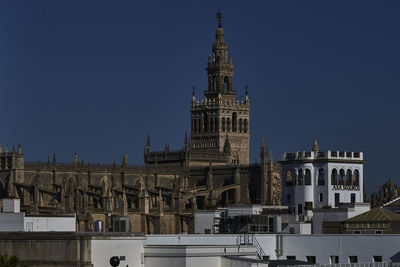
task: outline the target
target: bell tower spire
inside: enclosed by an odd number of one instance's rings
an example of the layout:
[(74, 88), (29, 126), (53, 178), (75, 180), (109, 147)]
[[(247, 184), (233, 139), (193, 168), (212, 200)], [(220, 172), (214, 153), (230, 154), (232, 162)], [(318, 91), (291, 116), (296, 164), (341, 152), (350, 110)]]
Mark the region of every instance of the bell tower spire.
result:
[[(219, 160), (228, 154), (234, 164), (249, 164), (249, 149), (250, 129), (249, 122), (250, 104), (248, 96), (237, 98), (232, 84), (234, 69), (232, 58), (228, 54), (228, 46), (225, 40), (224, 30), (222, 27), (222, 15), (219, 10), (216, 15), (218, 26), (215, 33), (215, 41), (212, 46), (212, 55), (209, 56), (206, 70), (208, 79), (208, 84), (207, 88), (204, 92), (205, 99), (200, 101), (192, 95), (191, 108), (191, 151), (195, 158), (203, 162), (200, 164), (206, 164), (206, 160), (213, 159), (213, 163), (217, 164)], [(224, 150), (226, 140), (230, 141), (230, 151)]]
[(216, 98), (220, 94), (228, 94), (233, 96), (237, 93), (233, 91), (232, 83), (233, 73), (234, 68), (231, 56), (228, 59), (228, 46), (225, 42), (224, 35), (224, 31), (222, 27), (222, 21), (221, 23), (222, 16), (220, 11), (217, 12), (218, 27), (215, 34), (216, 38), (212, 48), (212, 56), (210, 56), (207, 67), (208, 79), (208, 89), (206, 93), (206, 98)]

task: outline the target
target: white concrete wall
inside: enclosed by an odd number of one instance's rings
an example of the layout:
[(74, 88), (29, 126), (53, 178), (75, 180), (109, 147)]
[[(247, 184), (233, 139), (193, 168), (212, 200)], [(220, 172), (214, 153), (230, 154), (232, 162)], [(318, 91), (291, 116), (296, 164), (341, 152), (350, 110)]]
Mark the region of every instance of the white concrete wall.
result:
[(7, 199), (2, 199), (3, 205), (3, 212), (6, 213), (10, 212), (13, 213), (19, 213), (20, 211), (20, 199), (9, 199), (5, 198)]
[(24, 213), (0, 213), (0, 231), (24, 231)]
[(195, 226), (195, 233), (198, 234), (204, 234), (206, 229), (210, 229), (211, 233), (214, 233), (214, 221), (215, 217), (220, 215), (220, 212), (216, 211), (209, 211), (211, 212), (205, 211), (194, 212)]
[[(348, 256), (358, 256), (358, 262), (371, 262), (373, 256), (382, 256), (383, 261), (390, 262), (392, 256), (400, 252), (400, 235), (283, 235), (283, 255), (280, 259), (286, 259), (286, 256), (294, 255), (300, 260), (306, 260), (306, 256), (316, 256), (317, 263), (327, 264), (330, 263), (330, 256), (339, 256), (340, 263), (348, 263)], [(237, 235), (220, 235), (164, 235), (151, 235), (147, 236), (146, 244), (179, 244), (204, 245), (208, 244), (219, 245), (235, 245)], [(276, 235), (266, 234), (257, 234), (256, 236), (266, 255), (269, 255), (271, 259), (276, 259)]]
[[(349, 256), (358, 256), (358, 262), (371, 262), (373, 256), (382, 256), (383, 261), (391, 261), (390, 258), (391, 257), (400, 251), (400, 235), (311, 235), (307, 236), (287, 235), (283, 239), (283, 251), (284, 255), (296, 255), (298, 260), (306, 260), (306, 256), (316, 256), (317, 263), (330, 263), (330, 256), (338, 255), (340, 263), (349, 263)], [(263, 240), (263, 237), (256, 236), (259, 240)]]
[(318, 211), (313, 213), (313, 234), (322, 234), (323, 232), (323, 222), (326, 221), (343, 221), (349, 218), (348, 215), (348, 211), (345, 209), (330, 209), (325, 211)]
[(33, 232), (42, 231), (67, 231), (76, 232), (76, 220), (75, 216), (72, 217), (24, 217), (23, 222), (25, 232), (26, 231), (35, 231)]
[(203, 266), (212, 267), (220, 267), (221, 265), (221, 256), (213, 256), (215, 257), (210, 256), (208, 257), (186, 257), (186, 265), (184, 266), (193, 267), (205, 267)]
[[(121, 262), (119, 266), (130, 267), (145, 266), (141, 263), (144, 263), (144, 258), (142, 255), (144, 252), (143, 246), (144, 242), (144, 237), (132, 238), (127, 238), (123, 237), (115, 237), (108, 239), (93, 239), (91, 242), (91, 260), (95, 267), (111, 266), (109, 262), (110, 258), (114, 256), (125, 256), (125, 260)], [(175, 266), (169, 264), (158, 266)]]
[[(334, 194), (339, 192), (340, 196), (340, 202), (345, 203), (351, 203), (351, 193), (356, 193), (356, 203), (363, 203), (363, 164), (357, 163), (328, 163), (328, 169), (329, 173), (328, 180), (328, 190), (329, 194), (328, 205), (334, 207), (335, 201)], [(353, 174), (356, 169), (359, 171), (360, 179), (359, 177), (360, 185), (360, 190), (354, 191), (356, 190), (333, 190), (333, 186), (331, 184), (331, 173), (333, 169), (337, 169), (338, 173), (342, 168), (346, 173), (347, 169), (351, 169)]]

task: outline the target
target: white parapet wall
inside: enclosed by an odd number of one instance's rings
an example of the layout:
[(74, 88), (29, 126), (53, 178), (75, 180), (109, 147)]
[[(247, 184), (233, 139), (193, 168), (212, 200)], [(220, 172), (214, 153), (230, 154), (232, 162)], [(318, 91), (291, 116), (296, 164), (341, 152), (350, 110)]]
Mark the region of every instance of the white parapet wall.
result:
[[(257, 258), (257, 252), (254, 246), (250, 246), (222, 245), (146, 245), (144, 255), (145, 263), (145, 267), (171, 266), (178, 267), (184, 267), (188, 266), (193, 267), (218, 267), (233, 266), (233, 262), (238, 267), (251, 267), (251, 262), (247, 261), (243, 261), (247, 258)], [(242, 261), (232, 260), (228, 257), (243, 258)]]
[[(372, 262), (374, 256), (381, 256), (384, 262), (400, 262), (400, 235), (293, 235), (287, 234), (282, 237), (282, 255), (279, 259), (287, 259), (287, 256), (296, 256), (297, 260), (307, 261), (307, 256), (315, 256), (317, 263), (324, 264), (329, 264), (332, 256), (339, 256), (339, 263), (349, 263), (349, 256), (356, 256), (358, 262)], [(147, 235), (146, 245), (232, 245), (236, 244), (237, 235), (224, 234), (214, 235)], [(276, 252), (276, 235), (272, 234), (257, 234), (256, 237), (266, 255), (273, 259), (277, 259)]]
[(76, 218), (74, 214), (70, 216), (50, 216), (46, 217), (40, 216), (24, 216), (24, 230), (27, 231), (42, 232), (49, 231), (76, 232)]
[[(144, 266), (144, 244), (145, 236), (136, 236), (127, 234), (125, 235), (120, 234), (115, 235), (107, 234), (101, 233), (103, 234), (94, 235), (91, 240), (91, 261), (95, 267), (98, 266), (111, 266), (109, 262), (111, 257), (115, 256), (119, 257), (120, 261), (119, 266), (127, 266), (131, 267), (140, 266)], [(169, 265), (171, 267), (174, 265)]]

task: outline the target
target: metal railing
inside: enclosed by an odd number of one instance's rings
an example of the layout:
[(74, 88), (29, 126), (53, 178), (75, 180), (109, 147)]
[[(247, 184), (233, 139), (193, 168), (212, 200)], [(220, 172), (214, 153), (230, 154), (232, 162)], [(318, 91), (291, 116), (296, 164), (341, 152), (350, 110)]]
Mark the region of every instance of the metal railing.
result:
[(265, 253), (262, 248), (255, 236), (254, 234), (246, 233), (242, 233), (244, 234), (239, 234), (236, 240), (236, 244), (240, 247), (242, 245), (250, 245), (255, 247), (257, 251), (258, 257), (261, 261), (264, 258), (265, 254)]

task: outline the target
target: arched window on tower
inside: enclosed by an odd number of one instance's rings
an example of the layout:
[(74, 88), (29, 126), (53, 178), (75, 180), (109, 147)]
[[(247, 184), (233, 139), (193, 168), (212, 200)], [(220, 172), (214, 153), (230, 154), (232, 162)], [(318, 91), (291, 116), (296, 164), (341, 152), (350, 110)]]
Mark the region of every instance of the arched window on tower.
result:
[(248, 131), (248, 123), (247, 119), (244, 119), (244, 133), (247, 133)]
[(318, 179), (317, 184), (320, 185), (325, 185), (324, 173), (324, 169), (322, 168), (321, 167), (318, 171)]
[(289, 169), (286, 173), (286, 186), (291, 186), (293, 185), (293, 181), (292, 174), (290, 170)]
[(215, 132), (218, 132), (219, 130), (219, 119), (217, 118), (215, 118)]
[(339, 184), (344, 185), (345, 183), (345, 171), (342, 169), (340, 169), (339, 174)]
[(194, 118), (192, 121), (192, 132), (195, 133), (197, 129), (196, 126), (196, 121)]
[(198, 128), (198, 133), (201, 133), (203, 128), (202, 125), (202, 121), (200, 117), (198, 120), (198, 125), (197, 130)]
[(359, 171), (356, 169), (354, 172), (354, 180), (353, 185), (359, 186), (360, 184), (360, 178)]
[(237, 113), (235, 112), (233, 112), (232, 117), (232, 132), (236, 132), (237, 130)]
[(333, 169), (331, 175), (331, 185), (338, 185), (338, 173), (336, 169)]
[(227, 131), (230, 132), (231, 130), (231, 123), (230, 118), (227, 118)]
[(225, 127), (225, 119), (223, 116), (222, 121), (222, 130), (224, 133), (226, 128)]
[(306, 169), (305, 172), (305, 185), (310, 185), (312, 184), (311, 173), (310, 169)]
[(224, 79), (224, 92), (226, 92), (230, 91), (229, 84), (229, 80), (228, 76), (225, 76)]
[(302, 185), (304, 184), (303, 177), (303, 172), (301, 168), (297, 170), (297, 179), (298, 185)]
[(207, 113), (204, 113), (204, 132), (208, 132), (208, 118)]
[(239, 120), (239, 132), (242, 132), (243, 130), (243, 125), (242, 124), (243, 122), (241, 118)]
[(216, 76), (215, 78), (215, 75), (212, 79), (212, 89), (213, 91), (217, 90)]
[(346, 173), (346, 185), (352, 185), (352, 172), (349, 168)]

